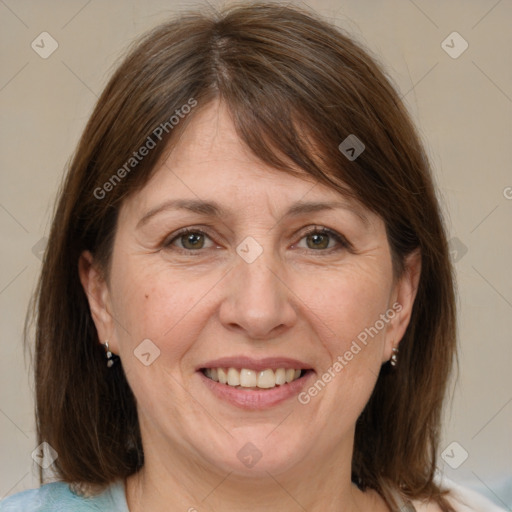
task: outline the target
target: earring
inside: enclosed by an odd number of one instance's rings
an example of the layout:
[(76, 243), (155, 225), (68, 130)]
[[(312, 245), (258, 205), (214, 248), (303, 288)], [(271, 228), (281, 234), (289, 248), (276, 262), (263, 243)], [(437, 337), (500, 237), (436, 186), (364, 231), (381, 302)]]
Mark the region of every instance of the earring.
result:
[(107, 361), (107, 366), (108, 368), (112, 367), (114, 363), (113, 356), (112, 352), (109, 350), (108, 339), (103, 345), (105, 348), (106, 355)]
[(396, 367), (397, 366), (398, 358), (397, 354), (399, 353), (398, 348), (394, 347), (392, 349), (392, 355), (390, 359), (390, 363), (392, 367)]

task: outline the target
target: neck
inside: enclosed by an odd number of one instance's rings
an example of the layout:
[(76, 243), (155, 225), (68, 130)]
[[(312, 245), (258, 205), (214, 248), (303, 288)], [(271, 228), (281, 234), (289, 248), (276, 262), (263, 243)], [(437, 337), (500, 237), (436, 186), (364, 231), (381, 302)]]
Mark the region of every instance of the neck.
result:
[(272, 509), (287, 512), (302, 510), (310, 512), (360, 512), (368, 510), (375, 512), (389, 512), (383, 501), (375, 492), (362, 493), (350, 480), (351, 452), (343, 454), (337, 451), (328, 460), (313, 455), (304, 459), (301, 465), (281, 473), (261, 470), (257, 476), (239, 474), (233, 471), (221, 471), (216, 467), (207, 465), (203, 460), (175, 451), (152, 450), (150, 446), (145, 452), (145, 465), (138, 473), (128, 478), (126, 484), (126, 496), (130, 512), (141, 512), (147, 510), (154, 512), (182, 511), (195, 512), (211, 512), (221, 510), (225, 512), (267, 512)]

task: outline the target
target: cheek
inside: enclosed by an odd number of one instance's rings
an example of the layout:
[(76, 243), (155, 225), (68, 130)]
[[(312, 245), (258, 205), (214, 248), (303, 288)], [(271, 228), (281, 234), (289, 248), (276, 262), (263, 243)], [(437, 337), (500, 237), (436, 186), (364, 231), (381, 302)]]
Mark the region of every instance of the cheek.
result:
[(165, 267), (148, 264), (139, 264), (135, 257), (132, 262), (128, 261), (118, 265), (113, 281), (115, 312), (118, 318), (121, 351), (134, 350), (144, 339), (150, 339), (160, 350), (160, 355), (170, 363), (178, 358), (193, 342), (201, 328), (201, 318), (205, 317), (203, 310), (208, 303), (203, 296), (208, 287), (204, 280), (196, 279), (185, 272), (177, 272)]
[[(332, 418), (332, 411), (338, 411), (337, 420), (330, 420), (336, 428), (344, 428), (357, 418), (362, 411), (372, 392), (381, 367), (386, 328), (391, 317), (386, 315), (392, 283), (391, 273), (385, 273), (385, 267), (358, 265), (343, 269), (334, 280), (326, 281), (321, 299), (322, 303), (317, 305), (319, 312), (323, 309), (322, 324), (330, 328), (324, 330), (324, 345), (329, 356), (318, 378), (328, 382), (318, 394), (323, 396), (320, 407), (325, 409), (326, 417)], [(382, 320), (382, 314), (388, 322)]]
[[(342, 268), (339, 272), (325, 276), (319, 284), (317, 280), (315, 289), (319, 292), (311, 296), (316, 298), (310, 300), (308, 306), (319, 318), (315, 323), (320, 326), (322, 332), (321, 339), (328, 340), (330, 356), (334, 358), (348, 350), (352, 341), (359, 337), (364, 340), (364, 334), (370, 328), (374, 334), (373, 338), (380, 338), (385, 329), (379, 321), (381, 315), (387, 311), (389, 295), (391, 287), (391, 280), (385, 272), (380, 272), (376, 269), (367, 269), (360, 265)], [(376, 322), (379, 333), (375, 335), (373, 328)]]
[[(147, 412), (160, 410), (161, 404), (169, 402), (169, 390), (176, 388), (176, 383), (182, 380), (180, 365), (184, 356), (197, 338), (202, 327), (201, 319), (205, 316), (197, 303), (204, 294), (204, 289), (198, 280), (187, 281), (187, 276), (149, 265), (138, 265), (134, 260), (130, 265), (126, 262), (118, 265), (112, 284), (115, 291), (116, 331), (119, 341), (119, 351), (127, 379), (137, 399), (138, 407)], [(174, 392), (171, 407), (175, 416), (187, 408), (186, 396)]]
[(354, 270), (326, 283), (324, 290), (316, 304), (318, 316), (314, 324), (318, 326), (318, 338), (322, 340), (325, 356), (316, 379), (301, 398), (301, 404), (311, 403), (318, 416), (323, 419), (325, 431), (345, 432), (354, 424), (370, 398), (380, 371), (387, 323), (381, 320), (388, 310), (389, 284), (383, 275), (360, 272)]

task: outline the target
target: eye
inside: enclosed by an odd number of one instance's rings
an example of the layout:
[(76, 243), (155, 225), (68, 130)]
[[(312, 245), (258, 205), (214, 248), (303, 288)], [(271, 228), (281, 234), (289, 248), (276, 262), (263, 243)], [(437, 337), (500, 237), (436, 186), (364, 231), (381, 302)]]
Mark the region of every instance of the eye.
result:
[(197, 229), (191, 229), (187, 228), (180, 231), (167, 241), (165, 241), (163, 245), (167, 248), (171, 246), (176, 246), (175, 242), (179, 243), (178, 248), (187, 251), (194, 251), (206, 248), (205, 245), (205, 240), (211, 238), (204, 231)]
[[(323, 252), (330, 252), (343, 249), (353, 250), (350, 242), (342, 235), (334, 231), (327, 228), (316, 226), (305, 233), (299, 241), (306, 240), (306, 249)], [(163, 247), (168, 249), (175, 248), (187, 253), (195, 252), (214, 247), (213, 242), (208, 234), (201, 229), (185, 228), (172, 235), (163, 243)], [(206, 245), (207, 240), (211, 241), (210, 245)], [(299, 243), (296, 247), (302, 248)]]
[(322, 250), (329, 252), (332, 250), (337, 250), (336, 245), (341, 246), (337, 249), (343, 248), (350, 249), (351, 245), (346, 238), (336, 232), (327, 228), (315, 227), (305, 233), (301, 239), (301, 240), (306, 240), (306, 248), (317, 251)]

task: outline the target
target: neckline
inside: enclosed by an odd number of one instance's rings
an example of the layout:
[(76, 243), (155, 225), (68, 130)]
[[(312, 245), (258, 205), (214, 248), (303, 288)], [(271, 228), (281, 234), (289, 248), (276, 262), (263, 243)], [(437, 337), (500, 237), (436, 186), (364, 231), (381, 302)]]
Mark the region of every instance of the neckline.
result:
[(415, 507), (410, 500), (404, 500), (400, 494), (397, 490), (392, 489), (390, 493), (394, 496), (393, 497), (397, 503), (397, 507), (394, 512), (417, 512)]
[(115, 507), (115, 510), (119, 512), (130, 512), (128, 507), (126, 495), (126, 485), (125, 480), (119, 479), (110, 486), (109, 490), (109, 496), (110, 500)]
[[(126, 480), (119, 479), (110, 486), (109, 492), (112, 503), (115, 505), (118, 512), (130, 512), (127, 502), (126, 491)], [(394, 512), (418, 512), (410, 500), (404, 500), (398, 491), (393, 489), (391, 493), (397, 503), (397, 507)]]

